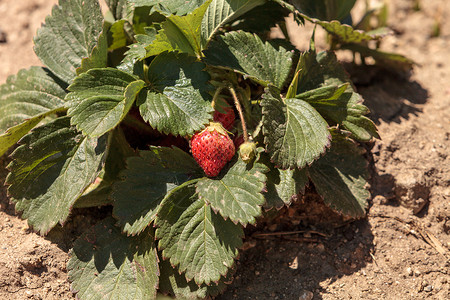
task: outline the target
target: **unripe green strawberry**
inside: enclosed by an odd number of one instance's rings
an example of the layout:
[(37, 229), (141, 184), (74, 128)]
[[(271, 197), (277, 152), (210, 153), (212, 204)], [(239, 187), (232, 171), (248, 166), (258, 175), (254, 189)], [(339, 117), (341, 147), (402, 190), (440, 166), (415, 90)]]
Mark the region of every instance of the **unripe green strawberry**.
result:
[(200, 132), (196, 133), (191, 139), (191, 150), (194, 158), (208, 177), (213, 177), (217, 176), (226, 164), (231, 160), (235, 153), (235, 147), (227, 132), (220, 123), (211, 122), (210, 125)]
[(239, 148), (240, 152), (240, 156), (242, 160), (246, 163), (248, 163), (255, 157), (256, 153), (256, 143), (248, 141), (241, 144)]

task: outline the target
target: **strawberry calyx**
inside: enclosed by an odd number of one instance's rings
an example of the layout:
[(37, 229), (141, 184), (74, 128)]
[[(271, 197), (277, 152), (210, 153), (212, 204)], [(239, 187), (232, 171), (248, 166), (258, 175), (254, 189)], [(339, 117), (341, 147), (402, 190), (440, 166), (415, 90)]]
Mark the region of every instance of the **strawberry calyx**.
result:
[(205, 131), (210, 131), (208, 132), (216, 131), (221, 134), (224, 135), (228, 135), (228, 131), (224, 128), (222, 124), (218, 122), (210, 122), (210, 123), (204, 130), (199, 133), (201, 133)]

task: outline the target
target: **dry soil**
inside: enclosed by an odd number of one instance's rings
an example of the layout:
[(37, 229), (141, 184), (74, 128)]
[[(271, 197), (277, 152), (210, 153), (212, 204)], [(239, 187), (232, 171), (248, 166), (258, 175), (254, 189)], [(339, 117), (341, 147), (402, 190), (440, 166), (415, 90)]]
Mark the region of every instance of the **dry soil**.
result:
[[(450, 140), (450, 3), (446, 0), (420, 1), (420, 10), (413, 9), (417, 1), (391, 0), (390, 4), (389, 25), (395, 32), (382, 43), (382, 49), (402, 53), (418, 62), (411, 76), (404, 76), (371, 66), (362, 68), (346, 65), (371, 111), (371, 118), (377, 123), (382, 139), (367, 145), (367, 157), (371, 164), (371, 192), (370, 207), (367, 218), (360, 220), (345, 220), (321, 205), (315, 194), (310, 191), (290, 208), (283, 209), (277, 218), (264, 218), (258, 227), (248, 229), (244, 248), (238, 261), (234, 281), (223, 295), (216, 299), (405, 299), (450, 299)], [(68, 221), (66, 229), (57, 228), (44, 238), (30, 231), (26, 222), (17, 217), (3, 187), (0, 191), (0, 299), (73, 299), (65, 266), (73, 240), (103, 212), (76, 214)], [(56, 0), (0, 0), (0, 83), (20, 69), (40, 64), (32, 49), (32, 37)], [(308, 42), (305, 30), (289, 26), (291, 38), (302, 50)], [(0, 178), (5, 179), (7, 161), (3, 160), (0, 166)], [(440, 36), (433, 37), (433, 27), (440, 25)]]

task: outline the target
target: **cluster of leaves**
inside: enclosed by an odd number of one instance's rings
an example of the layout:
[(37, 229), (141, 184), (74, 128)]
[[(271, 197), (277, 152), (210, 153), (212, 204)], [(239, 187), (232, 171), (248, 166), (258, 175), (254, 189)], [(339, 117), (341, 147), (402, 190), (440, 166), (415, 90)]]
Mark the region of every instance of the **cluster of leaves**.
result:
[[(68, 266), (70, 278), (80, 299), (153, 299), (158, 291), (182, 298), (200, 298), (220, 293), (228, 280), (243, 239), (243, 227), (254, 223), (264, 210), (289, 205), (310, 181), (328, 205), (343, 214), (355, 217), (364, 217), (368, 197), (366, 164), (356, 141), (367, 141), (378, 136), (374, 125), (365, 115), (369, 112), (332, 51), (316, 53), (313, 43), (309, 51), (300, 54), (287, 40), (267, 40), (267, 31), (292, 12), (299, 23), (305, 20), (292, 4), (279, 0), (106, 0), (109, 10), (104, 18), (97, 0), (60, 0), (35, 37), (35, 52), (47, 67), (33, 67), (10, 77), (0, 90), (0, 156), (19, 141), (13, 153), (7, 180), (9, 194), (17, 209), (35, 230), (45, 234), (59, 223), (64, 224), (73, 207), (91, 207), (113, 204), (112, 216), (100, 222), (76, 241)], [(158, 146), (161, 141), (176, 140), (202, 130), (212, 119), (212, 96), (218, 84), (233, 84), (240, 96), (250, 132), (259, 145), (257, 157), (248, 165), (237, 154), (217, 178), (207, 178), (187, 150), (180, 146)], [(336, 33), (344, 27), (334, 22), (321, 24), (332, 27)], [(368, 39), (372, 35), (358, 33)]]
[(382, 51), (379, 48), (380, 42), (382, 38), (392, 33), (390, 29), (386, 27), (387, 19), (387, 5), (384, 4), (374, 8), (370, 7), (366, 0), (366, 6), (365, 13), (358, 22), (354, 22), (350, 12), (357, 0), (292, 0), (300, 12), (300, 16), (309, 21), (323, 28), (329, 34), (331, 47), (333, 49), (347, 49), (360, 54), (364, 63), (366, 57), (372, 57), (378, 65), (401, 72), (410, 72), (415, 63), (410, 59), (400, 54)]

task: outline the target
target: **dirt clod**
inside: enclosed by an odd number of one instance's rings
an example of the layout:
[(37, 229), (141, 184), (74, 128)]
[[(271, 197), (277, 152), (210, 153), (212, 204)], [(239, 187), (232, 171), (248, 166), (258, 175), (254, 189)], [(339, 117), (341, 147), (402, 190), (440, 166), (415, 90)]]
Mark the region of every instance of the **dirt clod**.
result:
[(425, 206), (428, 202), (430, 191), (426, 180), (424, 175), (419, 172), (411, 170), (411, 171), (406, 173), (400, 174), (396, 177), (395, 194), (396, 198), (402, 206), (412, 209), (413, 213), (416, 214), (420, 212)]
[(432, 285), (428, 285), (424, 287), (424, 291), (427, 292), (431, 292), (433, 290), (433, 286)]
[(450, 230), (450, 219), (446, 221), (443, 224), (443, 229), (446, 234), (449, 234)]

